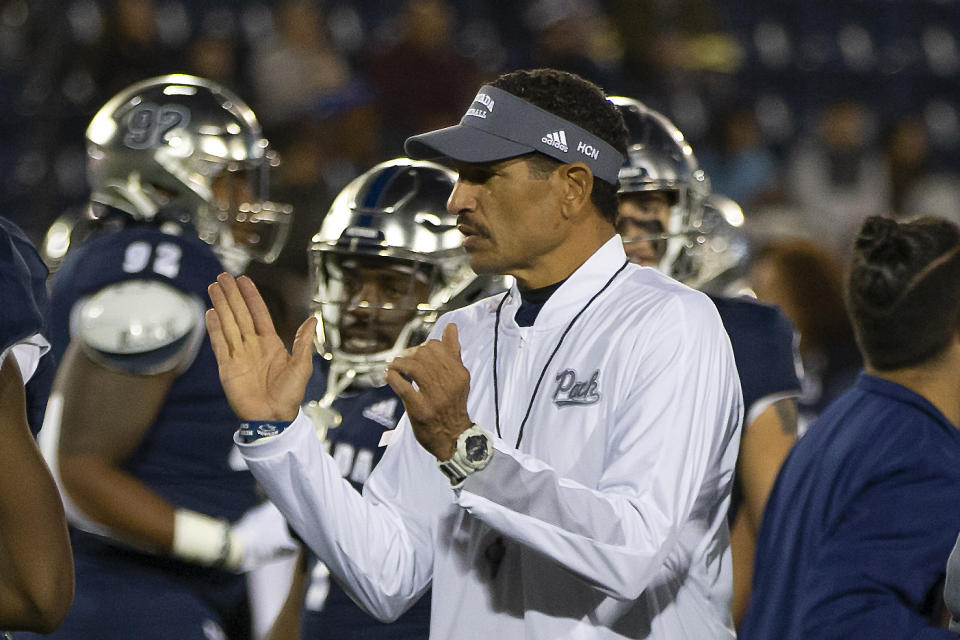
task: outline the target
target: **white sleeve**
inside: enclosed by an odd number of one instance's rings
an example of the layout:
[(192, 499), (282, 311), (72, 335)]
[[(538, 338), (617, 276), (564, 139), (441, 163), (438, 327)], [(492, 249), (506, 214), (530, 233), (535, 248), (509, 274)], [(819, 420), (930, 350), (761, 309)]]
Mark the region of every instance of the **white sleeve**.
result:
[(395, 620), (426, 591), (432, 578), (434, 533), (438, 509), (450, 505), (453, 496), (436, 477), (421, 478), (425, 470), (441, 477), (432, 456), (422, 449), (413, 437), (406, 416), (399, 424), (391, 444), (365, 484), (362, 496), (342, 477), (338, 466), (326, 451), (311, 421), (302, 411), (295, 421), (279, 436), (255, 444), (243, 444), (235, 439), (250, 470), (296, 532), (339, 579), (352, 598), (372, 615), (383, 621)]
[(50, 344), (42, 334), (36, 333), (11, 346), (0, 354), (0, 367), (5, 361), (7, 354), (12, 354), (18, 366), (24, 385), (30, 380), (35, 372), (42, 356), (50, 350)]
[(467, 478), (456, 500), (460, 506), (509, 538), (547, 556), (608, 596), (623, 600), (635, 600), (646, 589), (682, 537), (690, 552), (721, 525), (726, 513), (738, 446), (742, 404), (739, 382), (730, 344), (718, 317), (712, 321), (699, 311), (663, 330), (644, 353), (633, 352), (631, 357), (643, 359), (631, 389), (623, 390), (616, 400), (616, 421), (607, 430), (604, 471), (595, 489), (564, 478), (538, 458), (523, 454), (501, 440), (495, 441), (495, 453), (486, 468)]

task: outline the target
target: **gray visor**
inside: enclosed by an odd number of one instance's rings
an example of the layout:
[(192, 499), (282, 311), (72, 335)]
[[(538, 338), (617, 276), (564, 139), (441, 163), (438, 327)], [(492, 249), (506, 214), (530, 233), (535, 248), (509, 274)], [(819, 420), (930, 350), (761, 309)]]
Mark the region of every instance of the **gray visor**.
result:
[(503, 90), (483, 85), (459, 124), (408, 138), (405, 144), (405, 151), (411, 158), (426, 159), (448, 158), (459, 162), (482, 163), (501, 160), (537, 151), (565, 163), (581, 161), (588, 165), (596, 177), (614, 185), (618, 184), (618, 172), (624, 161), (624, 156), (606, 142), (576, 125)]

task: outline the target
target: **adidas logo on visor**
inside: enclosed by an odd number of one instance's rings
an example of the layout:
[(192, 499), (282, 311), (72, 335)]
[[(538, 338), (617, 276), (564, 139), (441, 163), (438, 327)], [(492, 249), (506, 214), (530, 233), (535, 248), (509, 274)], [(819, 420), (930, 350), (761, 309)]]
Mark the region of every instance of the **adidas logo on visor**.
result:
[(558, 149), (564, 152), (568, 151), (566, 136), (563, 130), (547, 133), (541, 140), (542, 142), (548, 145)]

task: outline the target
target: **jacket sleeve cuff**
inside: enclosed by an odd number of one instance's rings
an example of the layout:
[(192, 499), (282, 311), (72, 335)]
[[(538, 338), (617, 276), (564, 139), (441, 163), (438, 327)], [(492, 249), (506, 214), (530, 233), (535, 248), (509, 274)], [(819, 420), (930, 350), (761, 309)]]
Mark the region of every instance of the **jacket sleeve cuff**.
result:
[(295, 447), (295, 443), (299, 442), (305, 437), (317, 432), (312, 422), (301, 409), (295, 419), (282, 432), (275, 436), (267, 438), (263, 438), (251, 443), (244, 443), (240, 437), (239, 430), (234, 433), (234, 442), (240, 450), (244, 458), (253, 460), (266, 459)]

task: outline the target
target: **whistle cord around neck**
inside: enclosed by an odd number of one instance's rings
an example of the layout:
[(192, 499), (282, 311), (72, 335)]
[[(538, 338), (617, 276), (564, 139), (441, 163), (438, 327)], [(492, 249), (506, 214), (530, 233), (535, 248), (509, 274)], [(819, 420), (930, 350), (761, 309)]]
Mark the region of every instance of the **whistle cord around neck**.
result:
[[(559, 350), (565, 338), (579, 318), (590, 306), (612, 283), (625, 268), (630, 263), (626, 260), (622, 265), (594, 295), (587, 302), (584, 306), (573, 318), (565, 329), (543, 368), (535, 386), (520, 426), (515, 448), (519, 449), (525, 425), (529, 417), (538, 392), (543, 379), (554, 357)], [(501, 300), (496, 311), (493, 348), (493, 377), (495, 400), (495, 414), (497, 435), (502, 438), (500, 425), (498, 374), (497, 372), (499, 323), (502, 309), (511, 292), (507, 291)]]

